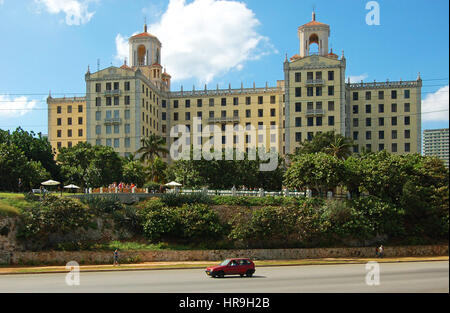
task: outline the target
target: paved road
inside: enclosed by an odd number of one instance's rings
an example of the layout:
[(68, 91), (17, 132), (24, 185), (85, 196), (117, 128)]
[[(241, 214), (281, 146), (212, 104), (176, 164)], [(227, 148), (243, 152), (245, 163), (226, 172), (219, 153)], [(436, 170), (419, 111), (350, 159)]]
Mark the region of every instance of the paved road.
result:
[(221, 279), (213, 279), (206, 276), (203, 270), (196, 269), (180, 270), (125, 271), (121, 272), (82, 273), (80, 279), (80, 286), (67, 286), (65, 282), (66, 274), (0, 275), (0, 292), (139, 292), (166, 293), (185, 292), (206, 293), (210, 292), (231, 293), (254, 293), (265, 292), (286, 293), (311, 292), (315, 293), (332, 292), (449, 292), (449, 262), (413, 262), (409, 263), (388, 263), (380, 264), (380, 286), (369, 286), (365, 285), (366, 269), (364, 264), (273, 267), (258, 268), (253, 278), (228, 277)]

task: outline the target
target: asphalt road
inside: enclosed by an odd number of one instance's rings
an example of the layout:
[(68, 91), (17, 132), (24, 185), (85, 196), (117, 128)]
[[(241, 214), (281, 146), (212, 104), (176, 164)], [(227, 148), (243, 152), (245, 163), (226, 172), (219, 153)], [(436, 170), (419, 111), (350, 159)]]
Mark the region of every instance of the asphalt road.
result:
[(216, 293), (257, 293), (261, 292), (290, 293), (310, 292), (317, 293), (340, 292), (444, 292), (449, 293), (449, 262), (412, 262), (410, 263), (388, 263), (380, 264), (380, 284), (376, 286), (369, 286), (365, 283), (367, 273), (365, 264), (297, 266), (273, 267), (257, 268), (255, 276), (251, 278), (229, 277), (214, 279), (206, 276), (203, 269), (134, 271), (111, 272), (81, 273), (79, 286), (66, 286), (66, 274), (54, 274), (0, 275), (0, 292), (124, 292), (137, 293), (141, 292), (162, 293)]

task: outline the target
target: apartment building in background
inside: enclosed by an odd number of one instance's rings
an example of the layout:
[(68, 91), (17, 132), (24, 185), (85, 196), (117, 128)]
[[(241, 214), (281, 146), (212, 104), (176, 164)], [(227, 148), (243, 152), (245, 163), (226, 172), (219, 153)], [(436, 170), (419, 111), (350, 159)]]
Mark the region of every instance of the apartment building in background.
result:
[[(206, 127), (216, 127), (213, 135), (224, 145), (232, 143), (234, 148), (261, 145), (268, 149), (274, 149), (282, 155), (294, 153), (302, 141), (312, 139), (317, 133), (331, 131), (349, 137), (355, 141), (354, 152), (386, 150), (398, 154), (421, 152), (421, 93), (422, 81), (419, 75), (415, 81), (360, 82), (354, 83), (345, 80), (347, 60), (343, 51), (340, 57), (328, 48), (330, 26), (317, 21), (313, 12), (312, 21), (297, 28), (300, 45), (299, 53), (291, 57), (286, 56), (283, 66), (284, 79), (261, 87), (244, 88), (242, 83), (240, 88), (208, 88), (171, 91), (171, 77), (161, 65), (161, 44), (157, 38), (147, 32), (147, 25), (142, 33), (129, 38), (129, 66), (126, 62), (120, 67), (111, 66), (93, 73), (88, 70), (85, 76), (87, 97), (79, 102), (85, 109), (84, 140), (94, 145), (103, 145), (112, 147), (123, 156), (134, 153), (139, 149), (142, 139), (152, 134), (162, 135), (170, 146), (177, 138), (170, 138), (171, 129), (186, 125), (191, 134), (194, 130), (201, 131)], [(68, 123), (57, 124), (57, 118), (68, 118), (49, 113), (49, 135), (54, 148), (76, 143), (71, 138), (54, 136), (59, 133), (66, 135), (70, 129)], [(246, 130), (252, 127), (259, 131), (255, 137), (245, 135), (243, 143), (241, 138), (227, 136), (226, 128), (239, 126)], [(49, 112), (61, 101), (61, 108), (65, 103), (63, 99), (48, 97)], [(202, 144), (209, 138), (194, 138), (190, 136), (185, 144)], [(201, 126), (194, 125), (194, 118), (201, 118)]]
[(449, 167), (449, 127), (444, 129), (436, 129), (424, 130), (423, 135), (423, 156), (435, 156), (443, 161), (447, 168)]

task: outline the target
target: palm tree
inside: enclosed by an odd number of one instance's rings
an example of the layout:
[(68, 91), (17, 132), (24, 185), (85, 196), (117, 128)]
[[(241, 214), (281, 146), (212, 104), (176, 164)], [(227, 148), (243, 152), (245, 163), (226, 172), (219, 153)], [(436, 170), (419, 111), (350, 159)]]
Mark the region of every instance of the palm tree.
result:
[(165, 175), (165, 171), (167, 167), (167, 164), (162, 160), (158, 157), (156, 157), (152, 160), (151, 160), (146, 168), (149, 180), (154, 182), (158, 182), (160, 183), (164, 181)]
[(156, 134), (151, 134), (150, 136), (141, 140), (142, 146), (136, 153), (137, 154), (141, 154), (141, 155), (140, 159), (142, 163), (148, 160), (152, 160), (155, 156), (159, 158), (161, 153), (168, 153), (169, 151), (165, 147), (166, 143), (164, 138), (160, 136), (154, 135)]
[(339, 159), (345, 159), (349, 157), (352, 153), (351, 148), (353, 146), (353, 142), (349, 139), (338, 134), (334, 136), (334, 142), (330, 143), (330, 146), (325, 149), (326, 153), (330, 154)]

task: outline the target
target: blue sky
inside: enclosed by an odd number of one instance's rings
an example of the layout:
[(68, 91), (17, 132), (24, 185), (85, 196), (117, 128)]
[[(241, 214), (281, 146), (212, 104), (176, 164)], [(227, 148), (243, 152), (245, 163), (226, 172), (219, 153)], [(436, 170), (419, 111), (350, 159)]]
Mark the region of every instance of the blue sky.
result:
[[(47, 115), (45, 99), (51, 89), (53, 97), (83, 95), (85, 88), (84, 75), (89, 64), (92, 71), (96, 70), (98, 58), (102, 68), (121, 65), (127, 38), (134, 33), (142, 31), (145, 17), (150, 31), (162, 40), (162, 62), (173, 79), (172, 90), (178, 90), (182, 84), (185, 90), (204, 87), (205, 82), (210, 87), (237, 88), (243, 83), (245, 87), (257, 86), (272, 85), (283, 78), (282, 64), (286, 53), (291, 56), (299, 52), (297, 27), (311, 21), (311, 13), (314, 5), (318, 21), (329, 24), (331, 28), (330, 44), (336, 54), (341, 55), (343, 49), (347, 60), (347, 76), (368, 81), (415, 80), (419, 71), (423, 80), (423, 112), (448, 110), (449, 58), (449, 4), (448, 0), (420, 1), (377, 1), (380, 7), (380, 26), (366, 25), (367, 1), (351, 0), (331, 0), (282, 0), (278, 1), (252, 0), (243, 1), (185, 0), (0, 0), (0, 31), (2, 44), (0, 50), (0, 129), (13, 129), (21, 125), (24, 129), (47, 133)], [(423, 115), (423, 129), (448, 127), (448, 111)]]

